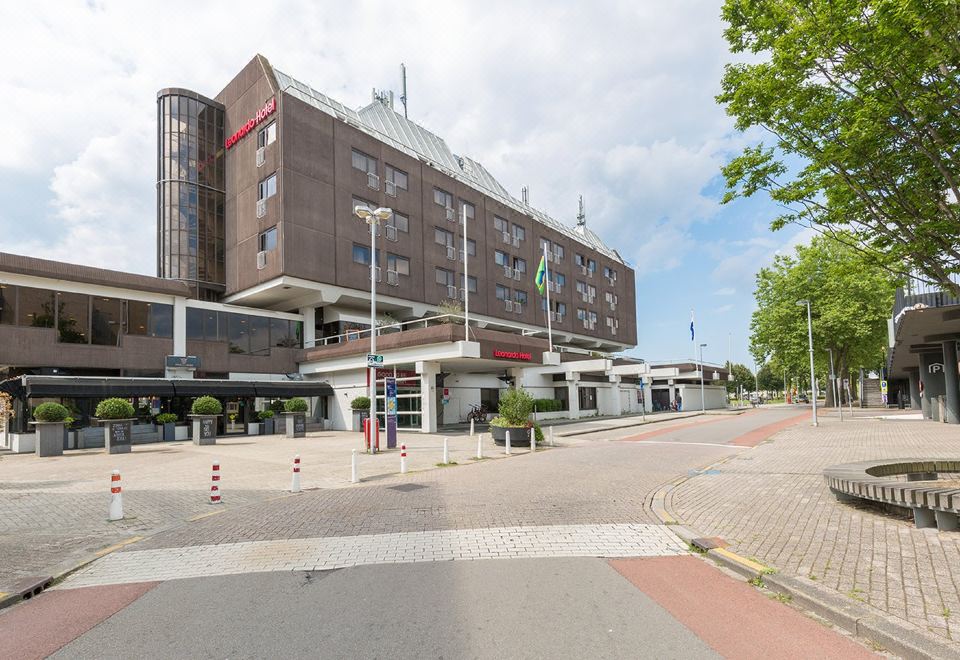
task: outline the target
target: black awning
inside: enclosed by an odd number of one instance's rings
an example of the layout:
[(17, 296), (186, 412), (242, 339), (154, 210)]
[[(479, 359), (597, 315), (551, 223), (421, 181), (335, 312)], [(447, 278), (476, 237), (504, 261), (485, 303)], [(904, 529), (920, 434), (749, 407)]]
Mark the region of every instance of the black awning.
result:
[(172, 381), (177, 396), (186, 397), (195, 397), (207, 395), (218, 397), (230, 397), (257, 396), (252, 382), (246, 381), (195, 379), (178, 379)]
[(114, 378), (30, 375), (1, 382), (0, 391), (5, 391), (16, 397), (23, 395), (30, 397), (104, 398), (115, 397), (125, 398), (154, 396), (161, 397), (196, 397), (206, 395), (222, 398), (227, 397), (249, 397), (280, 398), (322, 396), (333, 395), (333, 389), (328, 383), (312, 381), (259, 381), (207, 379)]
[(328, 383), (305, 381), (258, 381), (254, 383), (258, 397), (269, 398), (276, 397), (280, 398), (322, 396), (334, 395), (333, 389)]
[(161, 379), (70, 377), (26, 376), (25, 389), (27, 397), (63, 397), (76, 398), (143, 397), (151, 396), (166, 397), (174, 396), (174, 388), (169, 380)]

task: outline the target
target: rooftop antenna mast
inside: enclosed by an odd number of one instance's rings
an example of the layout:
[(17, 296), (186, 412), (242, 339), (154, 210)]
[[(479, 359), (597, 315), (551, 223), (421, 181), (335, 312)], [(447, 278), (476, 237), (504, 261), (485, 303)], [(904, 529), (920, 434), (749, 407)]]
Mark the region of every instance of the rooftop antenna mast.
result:
[(404, 109), (404, 117), (408, 119), (407, 104), (407, 81), (405, 64), (401, 62), (401, 70), (402, 86), (400, 99)]
[(579, 199), (577, 219), (577, 227), (585, 227), (586, 221), (585, 211), (583, 199), (583, 195), (579, 195)]

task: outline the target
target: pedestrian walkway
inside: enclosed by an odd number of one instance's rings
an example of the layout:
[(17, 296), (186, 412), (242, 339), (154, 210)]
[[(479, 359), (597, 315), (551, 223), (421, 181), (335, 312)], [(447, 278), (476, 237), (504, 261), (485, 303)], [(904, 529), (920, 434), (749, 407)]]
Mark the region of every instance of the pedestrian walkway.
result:
[(113, 554), (70, 576), (59, 588), (69, 589), (100, 585), (156, 581), (269, 571), (318, 571), (366, 565), (485, 559), (565, 557), (645, 557), (678, 555), (686, 552), (686, 546), (664, 526), (651, 524), (613, 524), (609, 525), (567, 525), (446, 530), (300, 539), (284, 539), (133, 551)]
[(824, 482), (823, 468), (836, 464), (866, 460), (932, 456), (960, 456), (960, 430), (953, 426), (908, 420), (872, 419), (844, 420), (822, 416), (817, 429), (801, 423), (777, 434), (773, 440), (696, 473), (667, 494), (666, 507), (671, 516), (705, 536), (719, 536), (731, 544), (729, 549), (813, 586), (826, 587), (849, 599), (918, 625), (950, 640), (960, 639), (960, 533), (915, 528), (911, 519), (894, 517), (869, 507), (838, 502)]

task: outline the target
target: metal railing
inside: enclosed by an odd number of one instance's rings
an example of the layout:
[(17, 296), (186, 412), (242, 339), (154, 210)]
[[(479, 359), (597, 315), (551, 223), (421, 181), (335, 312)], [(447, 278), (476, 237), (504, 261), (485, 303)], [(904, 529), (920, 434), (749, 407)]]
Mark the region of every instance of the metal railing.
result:
[[(912, 277), (907, 280), (906, 286), (896, 289), (895, 299), (891, 315), (895, 323), (899, 323), (903, 312), (918, 305), (925, 307), (940, 307), (960, 305), (960, 298), (948, 291), (944, 291), (940, 285), (931, 284)], [(952, 274), (949, 280), (960, 285), (960, 274)]]

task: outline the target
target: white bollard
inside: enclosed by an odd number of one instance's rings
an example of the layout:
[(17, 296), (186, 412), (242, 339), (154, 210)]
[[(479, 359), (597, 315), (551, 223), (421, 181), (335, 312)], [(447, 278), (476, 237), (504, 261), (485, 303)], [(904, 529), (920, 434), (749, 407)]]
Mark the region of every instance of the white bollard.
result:
[(530, 427), (530, 451), (531, 453), (535, 452), (535, 446), (536, 448), (535, 439), (535, 431), (534, 427)]
[(220, 489), (219, 490), (220, 476), (220, 465), (218, 460), (213, 462), (212, 471), (212, 482), (210, 496), (210, 504), (217, 504), (222, 503)]
[(510, 433), (508, 429), (505, 433), (505, 454), (510, 455), (511, 453), (511, 442)]
[(470, 420), (470, 434), (471, 438), (474, 434), (475, 430), (475, 421), (472, 417)]
[(292, 493), (301, 493), (300, 466), (300, 456), (296, 455), (294, 458), (292, 480), (290, 489)]
[(122, 493), (121, 478), (119, 470), (116, 469), (112, 471), (111, 480), (111, 495), (109, 508), (108, 521), (122, 520), (124, 516), (123, 512)]
[(482, 440), (483, 442), (483, 434), (477, 435), (477, 448), (476, 459), (482, 459), (483, 457)]
[(406, 445), (402, 443), (401, 447), (400, 464), (400, 470), (401, 474), (407, 473), (407, 462)]
[(449, 438), (444, 436), (443, 451), (443, 464), (449, 464), (449, 453), (448, 442)]
[(548, 430), (549, 430), (549, 444), (551, 447), (555, 445), (554, 444), (553, 426), (550, 426)]
[(358, 458), (357, 457), (358, 453), (356, 448), (352, 450), (351, 467), (351, 483), (358, 483), (359, 481), (358, 477), (357, 462)]

